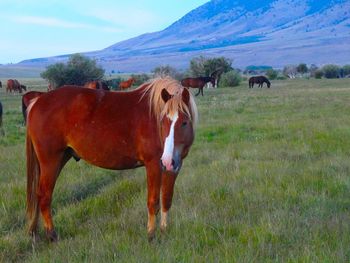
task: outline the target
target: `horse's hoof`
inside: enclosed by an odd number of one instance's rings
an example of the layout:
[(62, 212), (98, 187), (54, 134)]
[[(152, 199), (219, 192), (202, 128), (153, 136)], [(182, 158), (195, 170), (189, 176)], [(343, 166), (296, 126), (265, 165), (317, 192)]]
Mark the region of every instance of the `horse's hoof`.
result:
[(155, 231), (148, 233), (148, 242), (152, 242), (154, 240), (155, 236)]
[(47, 230), (46, 232), (46, 236), (49, 241), (52, 242), (56, 242), (58, 241), (58, 237), (56, 232), (54, 231), (56, 230)]

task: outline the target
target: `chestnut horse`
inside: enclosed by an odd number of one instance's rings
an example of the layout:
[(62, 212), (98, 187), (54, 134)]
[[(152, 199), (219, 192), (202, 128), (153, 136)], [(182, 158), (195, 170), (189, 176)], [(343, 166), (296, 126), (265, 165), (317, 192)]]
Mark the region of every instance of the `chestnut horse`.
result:
[(135, 79), (133, 78), (129, 78), (128, 80), (120, 82), (119, 85), (119, 89), (122, 90), (130, 88), (135, 81)]
[(209, 81), (213, 86), (214, 88), (215, 84), (215, 78), (211, 77), (198, 77), (196, 78), (186, 78), (182, 80), (181, 81), (182, 86), (189, 88), (198, 88), (198, 93), (194, 95), (197, 96), (201, 93), (203, 97), (203, 88)]
[(147, 175), (148, 236), (149, 240), (153, 239), (156, 226), (156, 216), (162, 204), (160, 227), (164, 231), (167, 225), (167, 213), (171, 206), (175, 181), (182, 165), (182, 161), (187, 155), (194, 139), (194, 124), (197, 119), (197, 109), (192, 95), (175, 80), (168, 78), (158, 78), (142, 85), (137, 89), (127, 92), (106, 92), (98, 90), (66, 86), (42, 95), (34, 99), (28, 108), (26, 143), (27, 167), (27, 213), (30, 224), (29, 232), (35, 236), (40, 209), (43, 219), (47, 237), (52, 241), (56, 241), (57, 237), (52, 220), (51, 207), (52, 196), (56, 181), (62, 168), (71, 157), (79, 157), (94, 165), (104, 168), (116, 170), (129, 169), (145, 166)]
[(264, 76), (257, 76), (249, 78), (249, 88), (253, 88), (254, 87), (254, 83), (258, 84), (258, 87), (262, 88), (264, 83), (266, 83), (268, 88), (270, 88), (271, 84), (269, 80)]
[(106, 83), (104, 81), (100, 81), (96, 80), (95, 81), (91, 81), (87, 82), (84, 84), (84, 88), (96, 89), (100, 89), (109, 91), (110, 90)]
[(26, 123), (27, 109), (30, 103), (33, 99), (38, 97), (45, 93), (46, 92), (34, 91), (30, 91), (26, 93), (22, 96), (22, 112), (24, 120), (24, 126)]

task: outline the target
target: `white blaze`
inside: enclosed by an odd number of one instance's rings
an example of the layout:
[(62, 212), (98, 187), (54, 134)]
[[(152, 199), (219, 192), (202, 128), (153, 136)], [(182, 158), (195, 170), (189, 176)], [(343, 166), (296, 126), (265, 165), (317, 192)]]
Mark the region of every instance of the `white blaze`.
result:
[(166, 138), (165, 141), (163, 153), (161, 159), (163, 164), (166, 168), (168, 170), (172, 170), (172, 158), (174, 147), (174, 131), (176, 122), (178, 118), (178, 112), (177, 112), (172, 116), (168, 116), (172, 122), (171, 125), (169, 134)]

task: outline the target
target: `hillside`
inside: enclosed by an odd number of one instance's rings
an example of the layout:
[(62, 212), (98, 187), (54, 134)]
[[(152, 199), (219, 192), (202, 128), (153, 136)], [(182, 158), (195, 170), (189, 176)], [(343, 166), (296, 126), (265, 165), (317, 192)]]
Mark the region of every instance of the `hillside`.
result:
[[(223, 55), (234, 59), (234, 66), (243, 67), (253, 64), (271, 65), (275, 67), (280, 67), (287, 64), (303, 62), (319, 64), (332, 63), (344, 64), (350, 61), (350, 1), (346, 0), (323, 1), (309, 0), (278, 0), (248, 1), (213, 0), (192, 11), (162, 31), (146, 34), (124, 41), (115, 44), (102, 50), (86, 53), (90, 57), (97, 59), (99, 63), (109, 70), (113, 69), (117, 71), (148, 71), (160, 64), (169, 64), (179, 68), (186, 68), (191, 57), (201, 55), (214, 56)], [(67, 55), (56, 57), (35, 59), (23, 61), (19, 64), (32, 66), (45, 65), (67, 59)]]

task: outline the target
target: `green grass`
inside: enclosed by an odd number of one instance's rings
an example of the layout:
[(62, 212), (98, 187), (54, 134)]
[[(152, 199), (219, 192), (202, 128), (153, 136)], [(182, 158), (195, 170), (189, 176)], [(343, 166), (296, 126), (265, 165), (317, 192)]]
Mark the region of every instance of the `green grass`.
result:
[[(146, 184), (144, 168), (126, 171), (109, 171), (90, 166), (82, 161), (78, 162), (70, 161), (60, 175), (54, 194), (53, 208), (55, 225), (61, 240), (56, 244), (48, 244), (41, 229), (41, 240), (33, 246), (25, 231), (25, 165), (24, 140), (25, 128), (21, 127), (20, 96), (9, 96), (0, 90), (0, 99), (5, 107), (4, 121), (5, 137), (0, 137), (0, 262), (209, 262), (350, 262), (350, 117), (350, 79), (336, 80), (289, 80), (272, 82), (272, 89), (248, 89), (246, 82), (236, 88), (231, 88), (204, 90), (205, 96), (196, 98), (199, 109), (200, 121), (196, 131), (196, 139), (180, 173), (176, 185), (168, 232), (163, 235), (158, 231), (154, 242), (148, 244), (146, 232), (147, 215), (146, 202)], [(44, 89), (46, 84), (37, 82), (38, 87)]]

